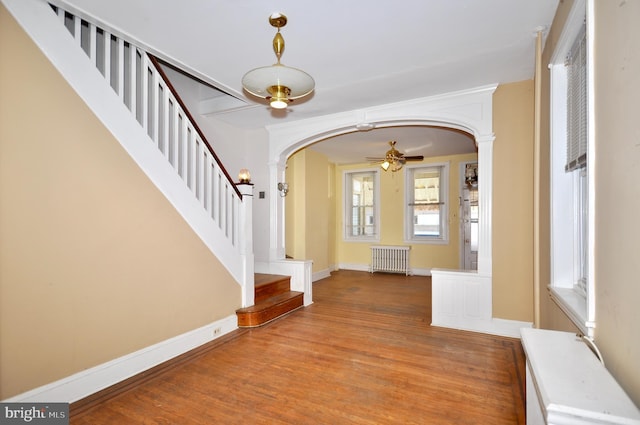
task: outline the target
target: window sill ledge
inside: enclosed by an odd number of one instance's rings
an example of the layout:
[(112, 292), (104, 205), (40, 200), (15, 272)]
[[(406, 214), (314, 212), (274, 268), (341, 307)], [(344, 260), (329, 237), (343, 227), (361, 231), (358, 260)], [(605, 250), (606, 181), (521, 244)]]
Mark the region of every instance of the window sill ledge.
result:
[(446, 239), (404, 239), (404, 243), (408, 244), (425, 245), (448, 245), (450, 240)]
[(595, 327), (595, 322), (588, 320), (587, 305), (586, 299), (571, 288), (560, 288), (552, 286), (549, 286), (549, 290), (551, 298), (584, 335), (593, 337), (593, 330)]
[(379, 243), (381, 239), (377, 238), (343, 238), (343, 242), (348, 243)]

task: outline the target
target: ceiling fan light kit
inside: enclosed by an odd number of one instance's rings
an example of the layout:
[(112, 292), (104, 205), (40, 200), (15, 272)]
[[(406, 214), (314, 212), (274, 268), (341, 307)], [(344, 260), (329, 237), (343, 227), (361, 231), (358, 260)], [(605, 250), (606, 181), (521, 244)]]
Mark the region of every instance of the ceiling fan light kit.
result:
[(291, 101), (308, 95), (314, 90), (315, 81), (309, 74), (299, 69), (283, 65), (280, 61), (285, 45), (280, 29), (286, 25), (287, 21), (286, 16), (280, 13), (274, 13), (269, 18), (270, 24), (278, 30), (273, 40), (273, 49), (277, 59), (275, 64), (254, 69), (246, 73), (242, 79), (242, 86), (249, 94), (268, 100), (273, 109), (285, 109)]
[(391, 148), (387, 151), (384, 158), (366, 158), (372, 161), (381, 162), (381, 168), (385, 171), (391, 170), (392, 172), (396, 172), (400, 170), (404, 165), (408, 161), (422, 161), (425, 157), (421, 155), (415, 156), (406, 156), (395, 148), (396, 141), (390, 141), (389, 144)]

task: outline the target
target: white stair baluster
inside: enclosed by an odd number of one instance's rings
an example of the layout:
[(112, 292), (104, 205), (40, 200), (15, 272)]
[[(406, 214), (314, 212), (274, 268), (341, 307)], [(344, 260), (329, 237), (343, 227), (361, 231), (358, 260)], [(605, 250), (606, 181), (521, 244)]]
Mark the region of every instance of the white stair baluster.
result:
[(124, 52), (124, 40), (118, 37), (117, 42), (117, 83), (116, 81), (117, 92), (121, 100), (124, 102), (124, 77), (125, 73)]
[(141, 52), (142, 55), (141, 60), (141, 73), (140, 90), (141, 94), (140, 99), (140, 105), (141, 109), (140, 114), (140, 122), (146, 133), (149, 134), (149, 80), (148, 76), (149, 72), (149, 61), (147, 55)]
[(112, 53), (111, 44), (111, 33), (107, 32), (108, 31), (103, 31), (104, 43), (104, 76), (109, 85), (113, 87), (111, 80), (111, 57)]
[(89, 39), (89, 57), (93, 64), (97, 65), (96, 49), (97, 43), (97, 28), (94, 24), (88, 23)]
[(136, 104), (137, 90), (137, 49), (131, 44), (129, 44), (129, 98), (129, 108), (135, 118), (137, 115), (137, 108)]

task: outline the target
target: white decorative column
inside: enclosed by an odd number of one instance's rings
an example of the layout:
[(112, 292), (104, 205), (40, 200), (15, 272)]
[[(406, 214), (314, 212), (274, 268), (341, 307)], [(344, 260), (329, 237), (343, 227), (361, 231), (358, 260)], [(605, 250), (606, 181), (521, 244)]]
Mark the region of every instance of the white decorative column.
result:
[(278, 183), (285, 181), (286, 159), (269, 164), (269, 175), (270, 213), (270, 223), (269, 230), (270, 234), (269, 241), (270, 245), (269, 250), (269, 262), (285, 259), (285, 200), (277, 189)]
[(492, 276), (492, 191), (493, 185), (492, 181), (493, 169), (493, 142), (495, 138), (493, 134), (480, 136), (476, 140), (478, 148), (478, 190), (479, 212), (478, 257), (478, 274), (482, 276)]
[(242, 196), (242, 200), (239, 210), (239, 228), (238, 241), (240, 254), (242, 258), (242, 306), (246, 307), (254, 305), (254, 265), (253, 242), (253, 196), (254, 186), (250, 183), (238, 183), (237, 187)]

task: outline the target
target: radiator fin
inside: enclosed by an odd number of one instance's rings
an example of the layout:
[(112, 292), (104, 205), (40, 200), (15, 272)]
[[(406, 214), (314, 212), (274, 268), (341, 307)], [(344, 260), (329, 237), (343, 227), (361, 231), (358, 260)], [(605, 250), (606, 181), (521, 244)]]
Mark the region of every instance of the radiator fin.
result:
[(410, 275), (409, 254), (410, 246), (371, 246), (371, 257), (370, 272), (380, 271), (396, 273), (403, 273), (406, 275)]

